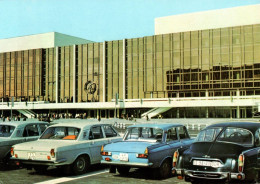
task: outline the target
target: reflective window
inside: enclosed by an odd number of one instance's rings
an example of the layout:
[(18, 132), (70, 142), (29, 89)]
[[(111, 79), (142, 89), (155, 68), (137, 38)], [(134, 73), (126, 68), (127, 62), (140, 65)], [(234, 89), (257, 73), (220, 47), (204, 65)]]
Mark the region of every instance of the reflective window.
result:
[(54, 139), (71, 140), (76, 140), (80, 132), (80, 130), (79, 128), (71, 127), (49, 127), (43, 134), (40, 139)]
[(209, 142), (214, 141), (216, 137), (219, 133), (221, 130), (221, 128), (209, 128), (211, 129), (207, 129), (203, 130), (198, 134), (196, 139), (194, 140), (197, 142)]
[(125, 140), (132, 141), (130, 140), (137, 141), (142, 141), (155, 142), (159, 141), (158, 142), (162, 141), (163, 135), (163, 130), (158, 128), (154, 128), (140, 127), (133, 127), (135, 128), (130, 128), (126, 133), (126, 135)]
[(94, 126), (93, 128), (92, 126), (89, 132), (89, 139), (98, 139), (103, 138), (103, 132), (101, 128), (101, 126)]
[(4, 125), (0, 125), (0, 137), (10, 137), (12, 134), (15, 128), (14, 126)]
[(37, 124), (33, 124), (31, 125), (27, 125), (24, 130), (23, 135), (23, 137), (27, 137), (38, 136), (40, 135), (39, 132)]
[(253, 143), (253, 137), (252, 133), (248, 130), (240, 128), (235, 128), (229, 127), (218, 137), (217, 141), (220, 142), (227, 142), (239, 144), (246, 145), (252, 145)]
[(104, 126), (103, 126), (105, 133), (106, 137), (116, 137), (117, 135), (116, 131), (110, 126), (106, 125)]
[(167, 133), (167, 137), (166, 142), (177, 140), (178, 140), (176, 129), (177, 128), (171, 128), (169, 129), (168, 129)]

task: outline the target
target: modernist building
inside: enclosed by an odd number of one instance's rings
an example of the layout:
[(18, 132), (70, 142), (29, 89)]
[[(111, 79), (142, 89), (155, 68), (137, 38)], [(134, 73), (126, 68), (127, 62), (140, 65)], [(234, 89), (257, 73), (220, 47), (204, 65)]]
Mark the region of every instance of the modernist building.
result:
[[(30, 47), (26, 48), (16, 47), (12, 50), (13, 44), (6, 47), (2, 44), (8, 44), (12, 39), (0, 40), (0, 97), (2, 101), (0, 107), (4, 113), (8, 113), (10, 109), (24, 113), (28, 112), (88, 112), (89, 116), (96, 117), (119, 117), (133, 115), (138, 118), (147, 116), (151, 118), (161, 114), (165, 117), (172, 118), (251, 118), (253, 113), (260, 110), (260, 5), (240, 7), (159, 18), (155, 20), (155, 36), (102, 42), (102, 43), (91, 42), (87, 40), (71, 39), (67, 42), (46, 46), (36, 45), (41, 41), (34, 41), (31, 37)], [(23, 37), (15, 38), (15, 43), (24, 42)]]

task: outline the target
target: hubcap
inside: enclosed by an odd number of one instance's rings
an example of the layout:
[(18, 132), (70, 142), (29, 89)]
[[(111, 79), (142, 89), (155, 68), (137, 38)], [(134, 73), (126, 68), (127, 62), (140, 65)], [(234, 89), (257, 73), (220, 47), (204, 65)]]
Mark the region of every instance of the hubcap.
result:
[(80, 158), (77, 163), (77, 166), (78, 170), (82, 171), (83, 169), (84, 171), (85, 166), (85, 162), (84, 158)]

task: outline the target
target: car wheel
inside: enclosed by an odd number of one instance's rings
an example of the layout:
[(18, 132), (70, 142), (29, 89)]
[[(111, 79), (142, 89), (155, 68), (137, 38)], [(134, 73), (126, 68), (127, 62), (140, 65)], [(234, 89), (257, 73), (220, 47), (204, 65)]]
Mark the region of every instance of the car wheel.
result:
[(90, 164), (89, 161), (88, 157), (87, 159), (86, 156), (79, 156), (74, 162), (72, 165), (73, 174), (78, 175), (86, 173), (87, 170)]
[(44, 173), (48, 168), (48, 166), (36, 165), (37, 166), (33, 166), (34, 170), (39, 173)]
[(165, 160), (161, 165), (159, 168), (159, 169), (158, 173), (160, 178), (165, 179), (163, 178), (167, 178), (171, 176), (171, 171), (172, 167), (171, 166), (171, 162), (169, 160)]
[(117, 170), (120, 174), (121, 175), (127, 175), (129, 173), (130, 167), (123, 166), (119, 166), (118, 165)]

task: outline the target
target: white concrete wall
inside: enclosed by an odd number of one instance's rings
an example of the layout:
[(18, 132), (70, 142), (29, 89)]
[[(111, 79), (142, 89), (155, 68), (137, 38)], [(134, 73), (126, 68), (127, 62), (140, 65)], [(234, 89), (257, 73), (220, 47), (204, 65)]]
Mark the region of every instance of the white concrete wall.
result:
[(78, 44), (83, 44), (93, 42), (88, 40), (72, 36), (59, 33), (55, 32), (51, 32), (47, 33), (39, 34), (25, 36), (3, 39), (0, 40), (0, 53), (7, 52), (17, 51), (33, 49), (44, 48), (50, 48), (58, 46), (62, 46)]
[(18, 37), (5, 39), (1, 39), (0, 42), (0, 52), (6, 52), (17, 51), (33, 49), (44, 48), (49, 48), (54, 47), (54, 32), (49, 32), (51, 33), (47, 33), (32, 35)]
[(200, 12), (186, 14), (176, 15), (158, 18), (155, 19), (155, 35), (162, 34), (182, 32), (210, 29), (229, 27), (256, 24), (260, 24), (260, 4), (256, 4), (258, 5), (253, 5), (245, 6), (230, 8), (215, 10)]

